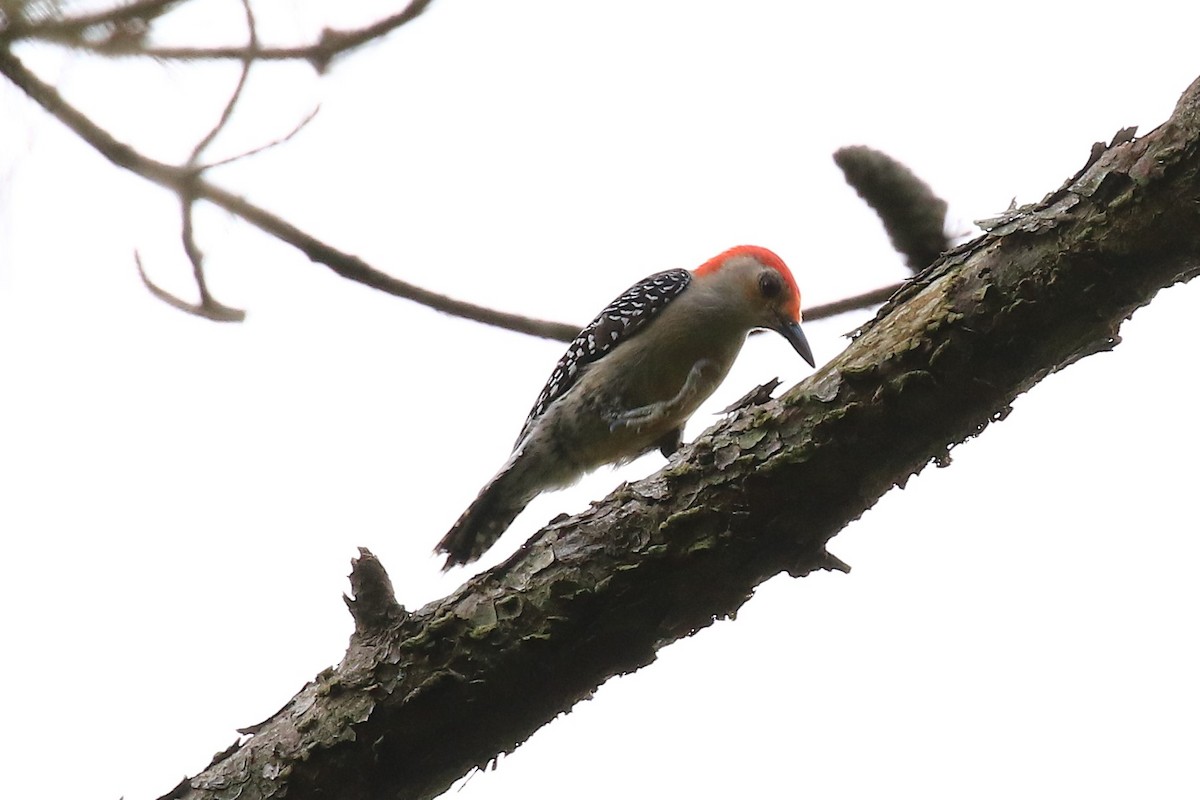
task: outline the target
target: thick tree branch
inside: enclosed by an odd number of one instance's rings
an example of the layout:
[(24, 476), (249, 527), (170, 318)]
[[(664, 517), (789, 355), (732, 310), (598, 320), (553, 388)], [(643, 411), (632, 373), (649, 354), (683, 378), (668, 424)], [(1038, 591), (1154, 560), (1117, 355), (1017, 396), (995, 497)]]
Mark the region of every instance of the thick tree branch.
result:
[(1019, 210), (985, 235), (947, 254), (888, 303), (846, 351), (780, 399), (748, 404), (684, 449), (658, 474), (618, 490), (583, 514), (554, 521), (499, 567), (473, 578), (453, 594), (410, 614), (396, 606), (380, 565), (366, 552), (354, 568), (356, 630), (343, 663), (319, 676), (245, 742), (218, 756), (209, 768), (171, 793), (172, 798), (269, 797), (410, 798), (433, 797), (462, 775), (519, 746), (533, 731), (590, 694), (606, 679), (652, 663), (659, 648), (736, 612), (762, 581), (783, 571), (798, 577), (816, 569), (845, 568), (824, 549), (830, 537), (931, 461), (947, 463), (948, 450), (1003, 416), (1012, 400), (1049, 373), (1117, 343), (1120, 323), (1161, 289), (1200, 272), (1200, 79), (1184, 94), (1171, 120), (1144, 138), (1107, 147), (1091, 165), (1040, 203)]

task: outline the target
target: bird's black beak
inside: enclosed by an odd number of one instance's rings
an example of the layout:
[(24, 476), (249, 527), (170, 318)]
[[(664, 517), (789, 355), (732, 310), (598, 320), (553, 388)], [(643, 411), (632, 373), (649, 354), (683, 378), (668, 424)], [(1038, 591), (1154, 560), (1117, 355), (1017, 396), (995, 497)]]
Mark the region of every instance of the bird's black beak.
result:
[(808, 364), (815, 368), (815, 361), (809, 344), (798, 322), (783, 319), (777, 330), (793, 347)]

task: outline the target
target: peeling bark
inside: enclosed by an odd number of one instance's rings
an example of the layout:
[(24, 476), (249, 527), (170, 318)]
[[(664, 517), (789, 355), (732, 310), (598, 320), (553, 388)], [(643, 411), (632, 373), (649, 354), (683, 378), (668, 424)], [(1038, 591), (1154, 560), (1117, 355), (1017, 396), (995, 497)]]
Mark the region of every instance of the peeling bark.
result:
[(343, 663), (322, 673), (271, 719), (244, 731), (250, 736), (167, 796), (173, 798), (273, 797), (420, 798), (435, 796), (468, 771), (514, 749), (539, 727), (591, 694), (605, 679), (648, 665), (661, 647), (737, 612), (759, 583), (783, 571), (798, 577), (817, 569), (845, 569), (824, 547), (839, 530), (930, 462), (946, 463), (950, 448), (1003, 417), (1014, 398), (1053, 371), (1117, 344), (1119, 324), (1160, 289), (1193, 276), (1200, 261), (1200, 84), (1198, 80), (1183, 96), (1171, 120), (1142, 139), (1119, 137), (1096, 152), (1083, 170), (1041, 202), (994, 219), (987, 234), (950, 252), (901, 290), (841, 355), (780, 398), (740, 407), (648, 479), (624, 485), (582, 515), (554, 520), (504, 563), (412, 614), (396, 604), (381, 565), (364, 550), (352, 574), (356, 627)]

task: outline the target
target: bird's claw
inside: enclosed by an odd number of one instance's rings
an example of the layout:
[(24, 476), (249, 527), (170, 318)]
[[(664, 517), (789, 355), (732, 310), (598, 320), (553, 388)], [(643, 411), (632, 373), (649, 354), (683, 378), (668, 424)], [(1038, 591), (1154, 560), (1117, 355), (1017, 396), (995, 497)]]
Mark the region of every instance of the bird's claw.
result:
[(621, 412), (613, 411), (609, 416), (609, 428), (611, 432), (623, 427), (641, 429), (659, 422), (667, 418), (691, 400), (703, 378), (704, 372), (714, 366), (713, 362), (707, 359), (702, 359), (694, 364), (689, 372), (684, 384), (676, 395), (668, 400), (634, 408)]

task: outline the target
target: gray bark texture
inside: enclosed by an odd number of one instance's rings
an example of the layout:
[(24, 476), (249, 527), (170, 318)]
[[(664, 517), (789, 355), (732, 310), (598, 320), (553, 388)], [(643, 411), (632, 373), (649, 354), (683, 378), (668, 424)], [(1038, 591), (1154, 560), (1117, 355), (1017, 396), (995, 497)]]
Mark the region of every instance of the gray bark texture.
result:
[(1013, 399), (1047, 375), (1087, 355), (1115, 347), (1121, 322), (1162, 288), (1193, 277), (1200, 262), (1200, 79), (1186, 91), (1169, 121), (1141, 139), (1124, 130), (1108, 145), (1097, 145), (1084, 169), (1043, 200), (988, 222), (988, 233), (946, 254), (894, 296), (843, 353), (781, 397), (738, 408), (649, 478), (623, 486), (583, 514), (553, 521), (503, 564), (470, 580), (451, 595), (410, 613), (396, 604), (383, 566), (364, 550), (351, 574), (356, 629), (342, 663), (321, 673), (272, 718), (244, 732), (249, 735), (166, 796), (172, 798), (428, 798), (440, 794), (461, 776), (518, 746), (537, 729), (594, 692), (606, 679), (651, 664), (659, 648), (735, 613), (761, 582), (783, 571), (795, 576), (843, 565), (825, 551), (827, 541), (891, 489), (1004, 415)]

